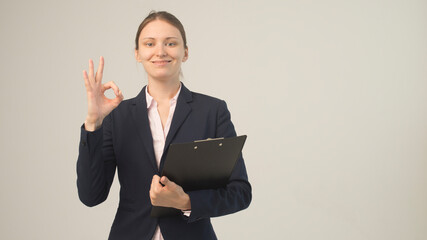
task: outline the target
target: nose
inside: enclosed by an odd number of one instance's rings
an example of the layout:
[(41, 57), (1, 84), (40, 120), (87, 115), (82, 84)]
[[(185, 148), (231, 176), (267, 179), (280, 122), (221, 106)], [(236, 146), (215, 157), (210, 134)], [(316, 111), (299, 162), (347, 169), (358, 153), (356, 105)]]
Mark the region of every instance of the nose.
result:
[(167, 54), (165, 50), (164, 45), (160, 44), (157, 46), (156, 53), (156, 55), (159, 57), (165, 57)]

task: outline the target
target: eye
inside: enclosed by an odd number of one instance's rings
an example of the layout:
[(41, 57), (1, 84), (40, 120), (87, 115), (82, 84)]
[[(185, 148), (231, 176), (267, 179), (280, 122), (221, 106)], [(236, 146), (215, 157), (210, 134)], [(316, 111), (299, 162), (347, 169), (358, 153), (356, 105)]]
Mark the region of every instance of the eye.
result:
[(148, 42), (144, 44), (148, 47), (152, 47), (153, 45), (153, 43), (152, 42)]
[(174, 42), (170, 42), (165, 44), (167, 45), (165, 46), (171, 46), (169, 47), (176, 46), (176, 43)]

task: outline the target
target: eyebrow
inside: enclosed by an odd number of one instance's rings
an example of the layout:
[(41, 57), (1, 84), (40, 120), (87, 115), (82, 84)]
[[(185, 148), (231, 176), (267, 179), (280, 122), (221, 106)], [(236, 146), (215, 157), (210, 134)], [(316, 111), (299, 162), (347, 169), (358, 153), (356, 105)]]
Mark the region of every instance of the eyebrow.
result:
[[(167, 37), (166, 40), (173, 39), (171, 38), (175, 39), (179, 39), (176, 37)], [(141, 40), (148, 39), (156, 39), (152, 37), (146, 37)]]

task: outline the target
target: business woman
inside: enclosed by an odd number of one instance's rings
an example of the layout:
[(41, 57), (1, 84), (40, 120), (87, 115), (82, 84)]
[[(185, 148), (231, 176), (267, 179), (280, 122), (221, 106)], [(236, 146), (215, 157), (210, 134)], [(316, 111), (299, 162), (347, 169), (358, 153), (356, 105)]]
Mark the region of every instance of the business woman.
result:
[[(188, 59), (188, 48), (184, 28), (176, 17), (166, 12), (151, 12), (139, 26), (135, 40), (135, 59), (143, 65), (148, 77), (148, 83), (135, 98), (125, 100), (121, 91), (114, 82), (102, 83), (104, 59), (100, 58), (98, 69), (94, 74), (93, 60), (89, 60), (89, 72), (83, 71), (84, 80), (87, 92), (88, 108), (87, 118), (81, 128), (81, 135), (77, 165), (77, 185), (80, 200), (87, 206), (94, 206), (103, 202), (107, 197), (117, 168), (120, 185), (120, 203), (109, 236), (110, 240), (173, 239), (217, 239), (209, 218), (233, 213), (248, 207), (251, 201), (251, 186), (248, 179), (243, 158), (239, 158), (227, 185), (223, 188), (192, 191), (184, 192), (182, 188), (164, 176), (160, 176), (168, 146), (172, 143), (188, 142), (200, 139), (237, 136), (230, 118), (230, 114), (224, 101), (208, 96), (190, 91), (180, 80), (181, 64)], [(149, 216), (153, 205), (180, 209), (182, 214), (178, 216), (156, 218)], [(111, 88), (115, 94), (114, 100), (105, 97), (104, 92)]]

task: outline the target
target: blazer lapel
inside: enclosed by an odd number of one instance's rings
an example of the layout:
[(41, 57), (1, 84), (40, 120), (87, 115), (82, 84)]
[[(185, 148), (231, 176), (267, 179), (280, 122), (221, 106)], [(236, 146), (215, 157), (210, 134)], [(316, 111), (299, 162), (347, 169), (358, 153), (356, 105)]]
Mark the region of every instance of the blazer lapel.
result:
[(153, 140), (149, 123), (147, 108), (145, 89), (147, 87), (145, 86), (138, 95), (133, 101), (131, 105), (131, 110), (132, 116), (135, 121), (135, 125), (138, 133), (142, 141), (146, 151), (148, 153), (149, 159), (152, 165), (156, 172), (158, 171), (157, 165), (154, 153)]
[(178, 95), (177, 103), (172, 120), (171, 124), (165, 143), (165, 145), (160, 165), (160, 173), (163, 168), (164, 161), (167, 150), (170, 144), (174, 138), (177, 132), (191, 111), (191, 108), (189, 104), (192, 100), (192, 95), (190, 91), (185, 87), (183, 83), (182, 82), (182, 86), (181, 91), (179, 97)]

